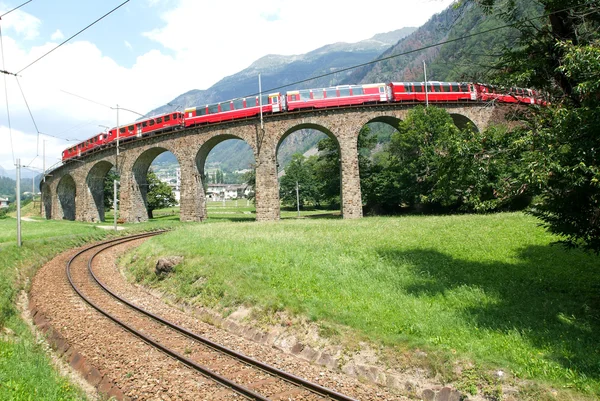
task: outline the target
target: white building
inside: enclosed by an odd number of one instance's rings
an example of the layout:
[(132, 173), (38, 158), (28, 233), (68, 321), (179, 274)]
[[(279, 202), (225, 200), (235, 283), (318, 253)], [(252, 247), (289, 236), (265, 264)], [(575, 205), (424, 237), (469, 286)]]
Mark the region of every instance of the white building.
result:
[(9, 207), (9, 199), (7, 198), (0, 198), (0, 208), (5, 208)]
[(235, 199), (239, 199), (246, 198), (250, 192), (250, 188), (245, 184), (208, 184), (206, 196), (208, 200), (218, 201), (222, 200)]

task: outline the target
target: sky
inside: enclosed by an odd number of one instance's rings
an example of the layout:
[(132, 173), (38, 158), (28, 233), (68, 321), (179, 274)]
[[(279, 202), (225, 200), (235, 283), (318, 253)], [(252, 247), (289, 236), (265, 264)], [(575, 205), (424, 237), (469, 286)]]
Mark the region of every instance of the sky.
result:
[[(417, 27), (450, 5), (454, 0), (374, 0), (358, 3), (345, 0), (256, 0), (203, 1), (193, 0), (131, 0), (119, 7), (126, 0), (34, 0), (3, 16), (28, 0), (0, 0), (2, 58), (0, 68), (18, 76), (0, 74), (3, 94), (0, 98), (0, 166), (7, 170), (13, 170), (16, 158), (29, 169), (41, 172), (45, 163), (47, 168), (60, 162), (62, 150), (118, 124), (116, 107), (130, 109), (119, 111), (119, 124), (130, 122), (153, 109), (192, 89), (207, 89), (223, 78), (237, 73), (267, 54), (292, 55), (302, 54), (334, 42), (357, 42), (381, 33), (412, 26)], [(112, 10), (119, 8), (61, 46), (57, 46)]]

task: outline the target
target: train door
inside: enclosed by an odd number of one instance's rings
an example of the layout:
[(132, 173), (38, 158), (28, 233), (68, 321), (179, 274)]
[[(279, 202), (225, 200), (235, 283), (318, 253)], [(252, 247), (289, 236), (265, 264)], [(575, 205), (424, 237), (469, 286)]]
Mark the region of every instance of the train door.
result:
[(272, 104), (272, 112), (277, 112), (281, 111), (279, 99), (279, 94), (272, 94), (270, 95), (269, 95), (271, 106)]
[(383, 85), (379, 86), (380, 101), (384, 102), (388, 100), (388, 94), (386, 90), (386, 85)]

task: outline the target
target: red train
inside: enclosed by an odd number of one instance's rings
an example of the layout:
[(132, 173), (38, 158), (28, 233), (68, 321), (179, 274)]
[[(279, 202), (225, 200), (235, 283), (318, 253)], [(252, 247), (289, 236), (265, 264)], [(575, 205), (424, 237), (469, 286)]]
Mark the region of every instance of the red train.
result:
[[(489, 85), (476, 83), (436, 82), (428, 81), (425, 88), (425, 82), (398, 82), (340, 86), (325, 88), (288, 91), (286, 94), (276, 93), (265, 95), (234, 99), (199, 107), (187, 108), (184, 113), (173, 112), (138, 121), (119, 127), (119, 141), (123, 142), (153, 134), (201, 125), (246, 118), (255, 117), (261, 112), (268, 114), (306, 109), (344, 107), (353, 105), (396, 102), (418, 103), (427, 101), (433, 103), (458, 102), (493, 102), (534, 104), (545, 105), (543, 100), (533, 89), (515, 88), (504, 91)], [(117, 127), (102, 133), (63, 151), (62, 158), (63, 162), (111, 145), (117, 141)]]

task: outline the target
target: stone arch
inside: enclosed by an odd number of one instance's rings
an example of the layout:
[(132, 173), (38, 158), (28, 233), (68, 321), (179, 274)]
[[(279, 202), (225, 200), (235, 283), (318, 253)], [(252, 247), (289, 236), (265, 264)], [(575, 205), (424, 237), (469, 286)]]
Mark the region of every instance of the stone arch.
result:
[(68, 220), (74, 221), (76, 218), (76, 184), (72, 176), (66, 173), (60, 180), (57, 187), (57, 194), (59, 202), (59, 205), (62, 210), (62, 218)]
[(378, 116), (376, 117), (371, 119), (366, 122), (363, 126), (368, 124), (371, 123), (383, 123), (388, 125), (396, 129), (398, 129), (399, 124), (402, 120), (400, 118), (393, 116)]
[(100, 161), (92, 167), (87, 175), (86, 180), (87, 188), (92, 199), (95, 210), (89, 212), (93, 215), (97, 215), (91, 217), (92, 222), (93, 220), (105, 221), (104, 192), (104, 183), (106, 176), (114, 165), (107, 161)]
[(204, 142), (202, 143), (195, 156), (194, 161), (194, 165), (200, 179), (200, 184), (197, 190), (202, 200), (201, 205), (203, 212), (203, 219), (208, 216), (207, 208), (207, 204), (209, 200), (208, 183), (206, 172), (206, 162), (212, 150), (220, 144), (228, 140), (235, 140), (242, 141), (251, 151), (252, 156), (254, 160), (254, 166), (256, 166), (256, 150), (243, 135), (238, 135), (238, 133), (223, 132), (213, 136)]
[(451, 118), (452, 118), (454, 123), (458, 128), (462, 130), (471, 127), (473, 131), (478, 132), (479, 132), (479, 129), (472, 119), (464, 115), (455, 113), (450, 113)]
[[(150, 166), (156, 157), (161, 154), (170, 150), (163, 147), (157, 147), (153, 147), (145, 151), (138, 156), (133, 164), (131, 171), (133, 180), (133, 186), (134, 190), (132, 194), (135, 205), (139, 205), (139, 207), (135, 207), (136, 213), (135, 217), (130, 216), (129, 220), (133, 220), (135, 222), (148, 221), (148, 210), (147, 212), (148, 203), (147, 199), (148, 187), (147, 176)], [(181, 165), (180, 161), (176, 153), (173, 153), (177, 159), (178, 163)]]
[(42, 201), (45, 218), (49, 221), (52, 217), (52, 191), (50, 185), (49, 185), (43, 181), (40, 186)]
[(205, 164), (209, 154), (215, 147), (224, 141), (234, 139), (243, 141), (252, 149), (254, 154), (256, 153), (255, 151), (245, 138), (233, 134), (227, 133), (216, 135), (204, 142), (200, 147), (195, 157), (195, 163), (198, 170), (203, 180), (205, 175)]
[(330, 138), (335, 141), (339, 149), (339, 141), (333, 132), (324, 126), (320, 124), (312, 123), (303, 123), (294, 125), (286, 130), (284, 132), (277, 140), (277, 144), (275, 148), (275, 153), (277, 154), (282, 143), (287, 137), (293, 133), (303, 129), (309, 129), (316, 130), (326, 135)]
[[(324, 134), (329, 138), (333, 140), (337, 147), (340, 157), (338, 163), (339, 170), (340, 190), (339, 197), (340, 195), (340, 208), (343, 213), (342, 175), (341, 145), (338, 137), (327, 127), (321, 124), (313, 122), (305, 122), (303, 123), (297, 124), (287, 128), (277, 140), (277, 144), (275, 148), (275, 159), (277, 160), (281, 144), (292, 134), (299, 131), (308, 129), (318, 131)], [(280, 205), (279, 190), (277, 192), (278, 205)], [(277, 163), (277, 169), (279, 169), (279, 165)]]

